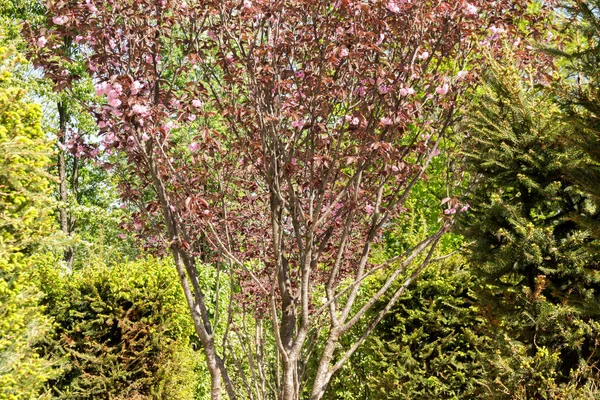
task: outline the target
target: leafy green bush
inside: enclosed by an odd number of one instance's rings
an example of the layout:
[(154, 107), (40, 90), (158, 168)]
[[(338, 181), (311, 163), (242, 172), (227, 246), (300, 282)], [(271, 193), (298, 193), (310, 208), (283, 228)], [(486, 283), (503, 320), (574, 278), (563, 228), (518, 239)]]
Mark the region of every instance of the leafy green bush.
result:
[[(480, 383), (487, 366), (481, 352), (490, 347), (490, 340), (486, 336), (486, 322), (474, 304), (476, 300), (473, 290), (478, 282), (458, 258), (443, 265), (428, 269), (423, 274), (392, 309), (371, 337), (353, 358), (351, 363), (341, 371), (335, 382), (331, 398), (356, 399), (454, 399), (475, 398), (484, 391)], [(352, 385), (352, 390), (347, 389), (347, 379), (352, 375), (356, 375), (352, 380), (361, 383)]]
[(193, 332), (184, 297), (178, 283), (175, 268), (163, 260), (147, 258), (114, 266), (96, 265), (66, 276), (48, 270), (41, 284), (45, 291), (48, 312), (55, 320), (57, 325), (53, 339), (47, 344), (46, 351), (62, 356), (64, 361), (61, 375), (49, 384), (54, 396), (63, 399), (192, 399), (199, 379), (194, 373), (200, 354), (192, 350), (189, 339)]

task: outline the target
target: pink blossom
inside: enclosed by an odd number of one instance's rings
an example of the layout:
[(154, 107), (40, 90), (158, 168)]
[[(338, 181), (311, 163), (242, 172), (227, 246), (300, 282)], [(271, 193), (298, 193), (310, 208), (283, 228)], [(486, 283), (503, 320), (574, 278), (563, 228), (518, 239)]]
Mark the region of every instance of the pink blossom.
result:
[(87, 5), (90, 12), (94, 13), (98, 12), (98, 10), (94, 4), (92, 4), (90, 0), (86, 0), (86, 5)]
[(293, 121), (291, 125), (293, 127), (299, 129), (303, 128), (304, 124), (304, 121), (302, 119), (298, 119), (298, 120)]
[(57, 25), (63, 25), (67, 23), (70, 17), (62, 15), (64, 16), (54, 16), (52, 19), (53, 23)]
[(408, 89), (404, 88), (401, 88), (398, 93), (399, 93), (399, 95), (403, 97), (408, 95)]
[(67, 147), (63, 144), (59, 142), (58, 141), (57, 146), (58, 148), (63, 151), (66, 151)]
[(360, 124), (360, 121), (358, 117), (353, 117), (355, 118), (352, 118), (351, 124), (356, 126)]
[(380, 123), (385, 126), (389, 126), (393, 124), (393, 123), (392, 119), (388, 117), (383, 117), (385, 118), (381, 118)]
[(243, 8), (250, 9), (252, 6), (252, 2), (249, 0), (244, 0), (243, 3)]
[(131, 86), (131, 92), (134, 96), (135, 95), (143, 88), (143, 84), (136, 80), (136, 81), (133, 82)]
[(142, 141), (144, 141), (144, 142), (149, 140), (151, 138), (144, 132), (141, 137)]
[(188, 147), (188, 149), (192, 152), (196, 152), (200, 150), (200, 145), (196, 142), (192, 142)]
[(385, 38), (385, 34), (383, 33), (381, 33), (378, 38), (377, 42), (375, 43), (377, 46), (381, 44), (384, 40)]
[(78, 43), (79, 43), (83, 40), (83, 36), (79, 35), (78, 34), (75, 38), (75, 42)]
[(203, 102), (197, 99), (195, 99), (192, 101), (192, 105), (197, 108), (201, 108), (204, 104)]
[(207, 36), (214, 41), (217, 41), (218, 39), (216, 35), (213, 31), (209, 30), (208, 32), (207, 30)]
[(399, 13), (401, 11), (399, 6), (396, 1), (392, 0), (388, 2), (386, 8), (391, 12), (395, 14)]
[(300, 70), (300, 71), (295, 72), (295, 76), (299, 79), (304, 79), (305, 75), (304, 71)]
[(116, 97), (109, 97), (108, 100), (108, 104), (113, 107), (115, 108), (119, 107), (122, 103), (121, 100)]
[(384, 85), (380, 85), (378, 88), (378, 89), (381, 94), (387, 94), (390, 90), (388, 86)]
[(469, 3), (465, 3), (465, 13), (467, 16), (471, 16), (474, 17), (478, 15), (478, 8), (475, 6)]
[(399, 168), (398, 167), (394, 165), (394, 166), (391, 167), (392, 171), (394, 172), (398, 172), (399, 170)]
[(170, 121), (160, 127), (166, 132), (168, 132), (177, 127), (177, 125), (175, 122), (171, 121)]
[(448, 93), (449, 87), (447, 83), (446, 83), (441, 86), (436, 88), (436, 93), (441, 95), (445, 95)]
[(450, 209), (445, 209), (444, 212), (445, 215), (452, 215), (456, 213), (456, 209), (452, 208), (448, 208)]
[(47, 40), (44, 36), (40, 36), (37, 40), (37, 45), (41, 48), (45, 47)]
[(368, 204), (367, 204), (364, 209), (365, 209), (365, 212), (370, 215), (371, 214), (373, 213), (375, 209), (372, 205)]
[(459, 71), (457, 75), (457, 79), (463, 79), (466, 75), (467, 77), (468, 71), (462, 70), (460, 71)]
[(108, 90), (107, 96), (109, 99), (110, 100), (112, 98), (117, 98), (119, 97), (121, 93), (120, 93), (115, 90), (110, 90), (109, 92)]
[(203, 215), (208, 216), (210, 215), (210, 210), (206, 209), (207, 210), (203, 210)]
[(105, 141), (107, 144), (111, 144), (116, 140), (116, 136), (112, 131), (105, 136)]
[(413, 95), (415, 94), (415, 90), (411, 87), (410, 87), (408, 88), (407, 89), (408, 95)]
[(435, 157), (439, 155), (440, 153), (440, 151), (437, 147), (435, 150), (434, 149), (432, 153), (431, 153), (433, 157)]
[(132, 111), (142, 116), (147, 116), (150, 114), (147, 106), (139, 104), (136, 104), (132, 106)]
[(113, 91), (118, 95), (121, 95), (123, 93), (123, 89), (121, 84), (117, 83), (114, 83), (112, 86)]
[(490, 33), (494, 36), (498, 35), (505, 32), (505, 29), (501, 27), (497, 27), (494, 25), (492, 25), (489, 29)]
[(187, 118), (189, 121), (193, 121), (197, 119), (195, 118), (197, 118), (195, 114), (189, 114)]
[(146, 54), (144, 57), (145, 62), (149, 64), (153, 62), (153, 58), (152, 55)]
[(93, 157), (97, 157), (99, 153), (99, 149), (97, 148), (95, 149), (94, 149), (90, 152), (90, 156)]
[(100, 121), (98, 124), (98, 128), (102, 129), (106, 127), (107, 125), (108, 124), (104, 121)]
[(429, 58), (429, 52), (427, 51), (425, 51), (421, 53), (418, 57), (419, 59), (424, 60), (428, 58)]
[(343, 47), (340, 51), (339, 53), (340, 57), (347, 57), (349, 54), (349, 50), (345, 47)]

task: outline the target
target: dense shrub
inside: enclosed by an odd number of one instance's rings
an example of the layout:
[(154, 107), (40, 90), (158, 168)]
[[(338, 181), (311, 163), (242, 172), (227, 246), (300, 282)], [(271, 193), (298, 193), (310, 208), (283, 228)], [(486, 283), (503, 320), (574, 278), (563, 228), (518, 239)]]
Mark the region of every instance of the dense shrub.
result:
[(49, 324), (38, 303), (37, 289), (31, 284), (32, 267), (44, 257), (36, 253), (51, 230), (51, 220), (49, 216), (50, 180), (46, 172), (49, 162), (50, 143), (45, 140), (41, 125), (41, 110), (39, 106), (24, 100), (25, 93), (13, 80), (11, 72), (19, 61), (19, 56), (11, 49), (3, 46), (4, 25), (0, 24), (0, 399), (18, 400), (36, 398), (44, 382), (52, 373), (49, 362), (36, 353), (35, 345), (49, 329)]
[(64, 361), (61, 375), (49, 384), (55, 398), (67, 399), (192, 399), (199, 379), (194, 372), (199, 354), (192, 350), (189, 337), (193, 334), (193, 327), (187, 312), (186, 304), (173, 267), (164, 261), (152, 258), (148, 258), (113, 266), (96, 265), (66, 276), (48, 272), (42, 283), (46, 296), (48, 312), (56, 320), (56, 330), (53, 338), (47, 345), (46, 351), (62, 356)]
[(587, 193), (578, 189), (565, 172), (574, 160), (582, 157), (581, 152), (562, 139), (572, 134), (571, 126), (563, 123), (560, 112), (550, 95), (531, 84), (523, 83), (522, 77), (527, 71), (516, 67), (492, 65), (480, 100), (473, 103), (473, 109), (464, 122), (473, 134), (466, 151), (471, 171), (478, 184), (466, 198), (473, 208), (462, 220), (461, 231), (467, 239), (476, 242), (468, 259), (484, 284), (479, 292), (480, 306), (485, 311), (496, 345), (496, 351), (490, 354), (492, 361), (488, 383), (490, 394), (502, 398), (574, 398), (589, 390), (586, 386), (597, 384), (598, 342), (600, 332), (598, 256), (597, 243), (587, 226), (578, 221), (598, 219), (598, 212)]
[[(475, 305), (474, 288), (478, 282), (459, 259), (443, 265), (428, 269), (405, 294), (382, 322), (373, 336), (369, 339), (335, 381), (335, 390), (330, 398), (359, 399), (461, 399), (478, 397), (484, 390), (480, 383), (488, 366), (481, 352), (490, 348), (490, 340), (486, 335), (486, 322)], [(349, 375), (353, 375), (357, 383), (350, 388), (344, 387)]]

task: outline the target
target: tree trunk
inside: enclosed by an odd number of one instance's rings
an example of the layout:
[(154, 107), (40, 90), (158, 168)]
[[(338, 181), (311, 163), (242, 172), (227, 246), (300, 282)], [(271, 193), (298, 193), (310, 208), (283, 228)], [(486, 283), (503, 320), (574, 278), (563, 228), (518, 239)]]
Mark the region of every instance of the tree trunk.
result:
[(236, 396), (230, 379), (228, 375), (223, 361), (216, 352), (213, 334), (208, 322), (203, 315), (204, 303), (201, 295), (196, 296), (193, 292), (188, 279), (187, 269), (184, 263), (182, 255), (179, 251), (174, 249), (173, 255), (180, 282), (189, 307), (196, 332), (203, 345), (208, 369), (211, 376), (211, 400), (219, 400), (221, 395), (221, 389), (222, 381), (224, 381), (227, 393), (230, 400), (235, 400)]
[[(66, 130), (67, 116), (66, 107), (63, 102), (59, 102), (57, 106), (59, 117), (59, 123), (58, 140), (62, 147), (59, 149), (58, 160), (59, 186), (59, 199), (61, 203), (59, 213), (61, 230), (66, 236), (70, 236), (72, 232), (69, 225), (69, 216), (67, 211), (68, 203), (67, 175), (66, 170)], [(72, 273), (73, 257), (73, 250), (72, 246), (68, 246), (64, 252), (63, 259), (66, 264), (67, 273)]]
[(332, 331), (328, 340), (327, 341), (320, 359), (314, 382), (310, 399), (313, 400), (320, 400), (323, 396), (331, 378), (332, 374), (329, 369), (338, 340), (337, 341), (338, 334)]
[(281, 400), (299, 400), (299, 393), (297, 393), (297, 387), (295, 378), (297, 366), (297, 362), (293, 357), (282, 363), (282, 374), (283, 374), (281, 382)]

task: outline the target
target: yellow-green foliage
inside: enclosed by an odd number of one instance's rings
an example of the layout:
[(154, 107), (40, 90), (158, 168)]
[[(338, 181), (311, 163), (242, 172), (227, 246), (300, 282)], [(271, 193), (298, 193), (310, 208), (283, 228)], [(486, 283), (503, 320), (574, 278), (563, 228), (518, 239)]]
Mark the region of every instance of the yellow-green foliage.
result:
[(50, 183), (45, 170), (50, 162), (48, 155), (50, 148), (41, 129), (41, 111), (39, 106), (24, 101), (24, 91), (14, 86), (10, 71), (19, 60), (8, 48), (0, 47), (0, 400), (30, 399), (39, 397), (38, 391), (52, 372), (48, 361), (38, 356), (33, 347), (49, 328), (47, 320), (42, 314), (35, 288), (31, 284), (31, 274), (34, 261), (42, 257), (35, 255), (35, 248), (51, 230), (51, 221), (48, 216)]

